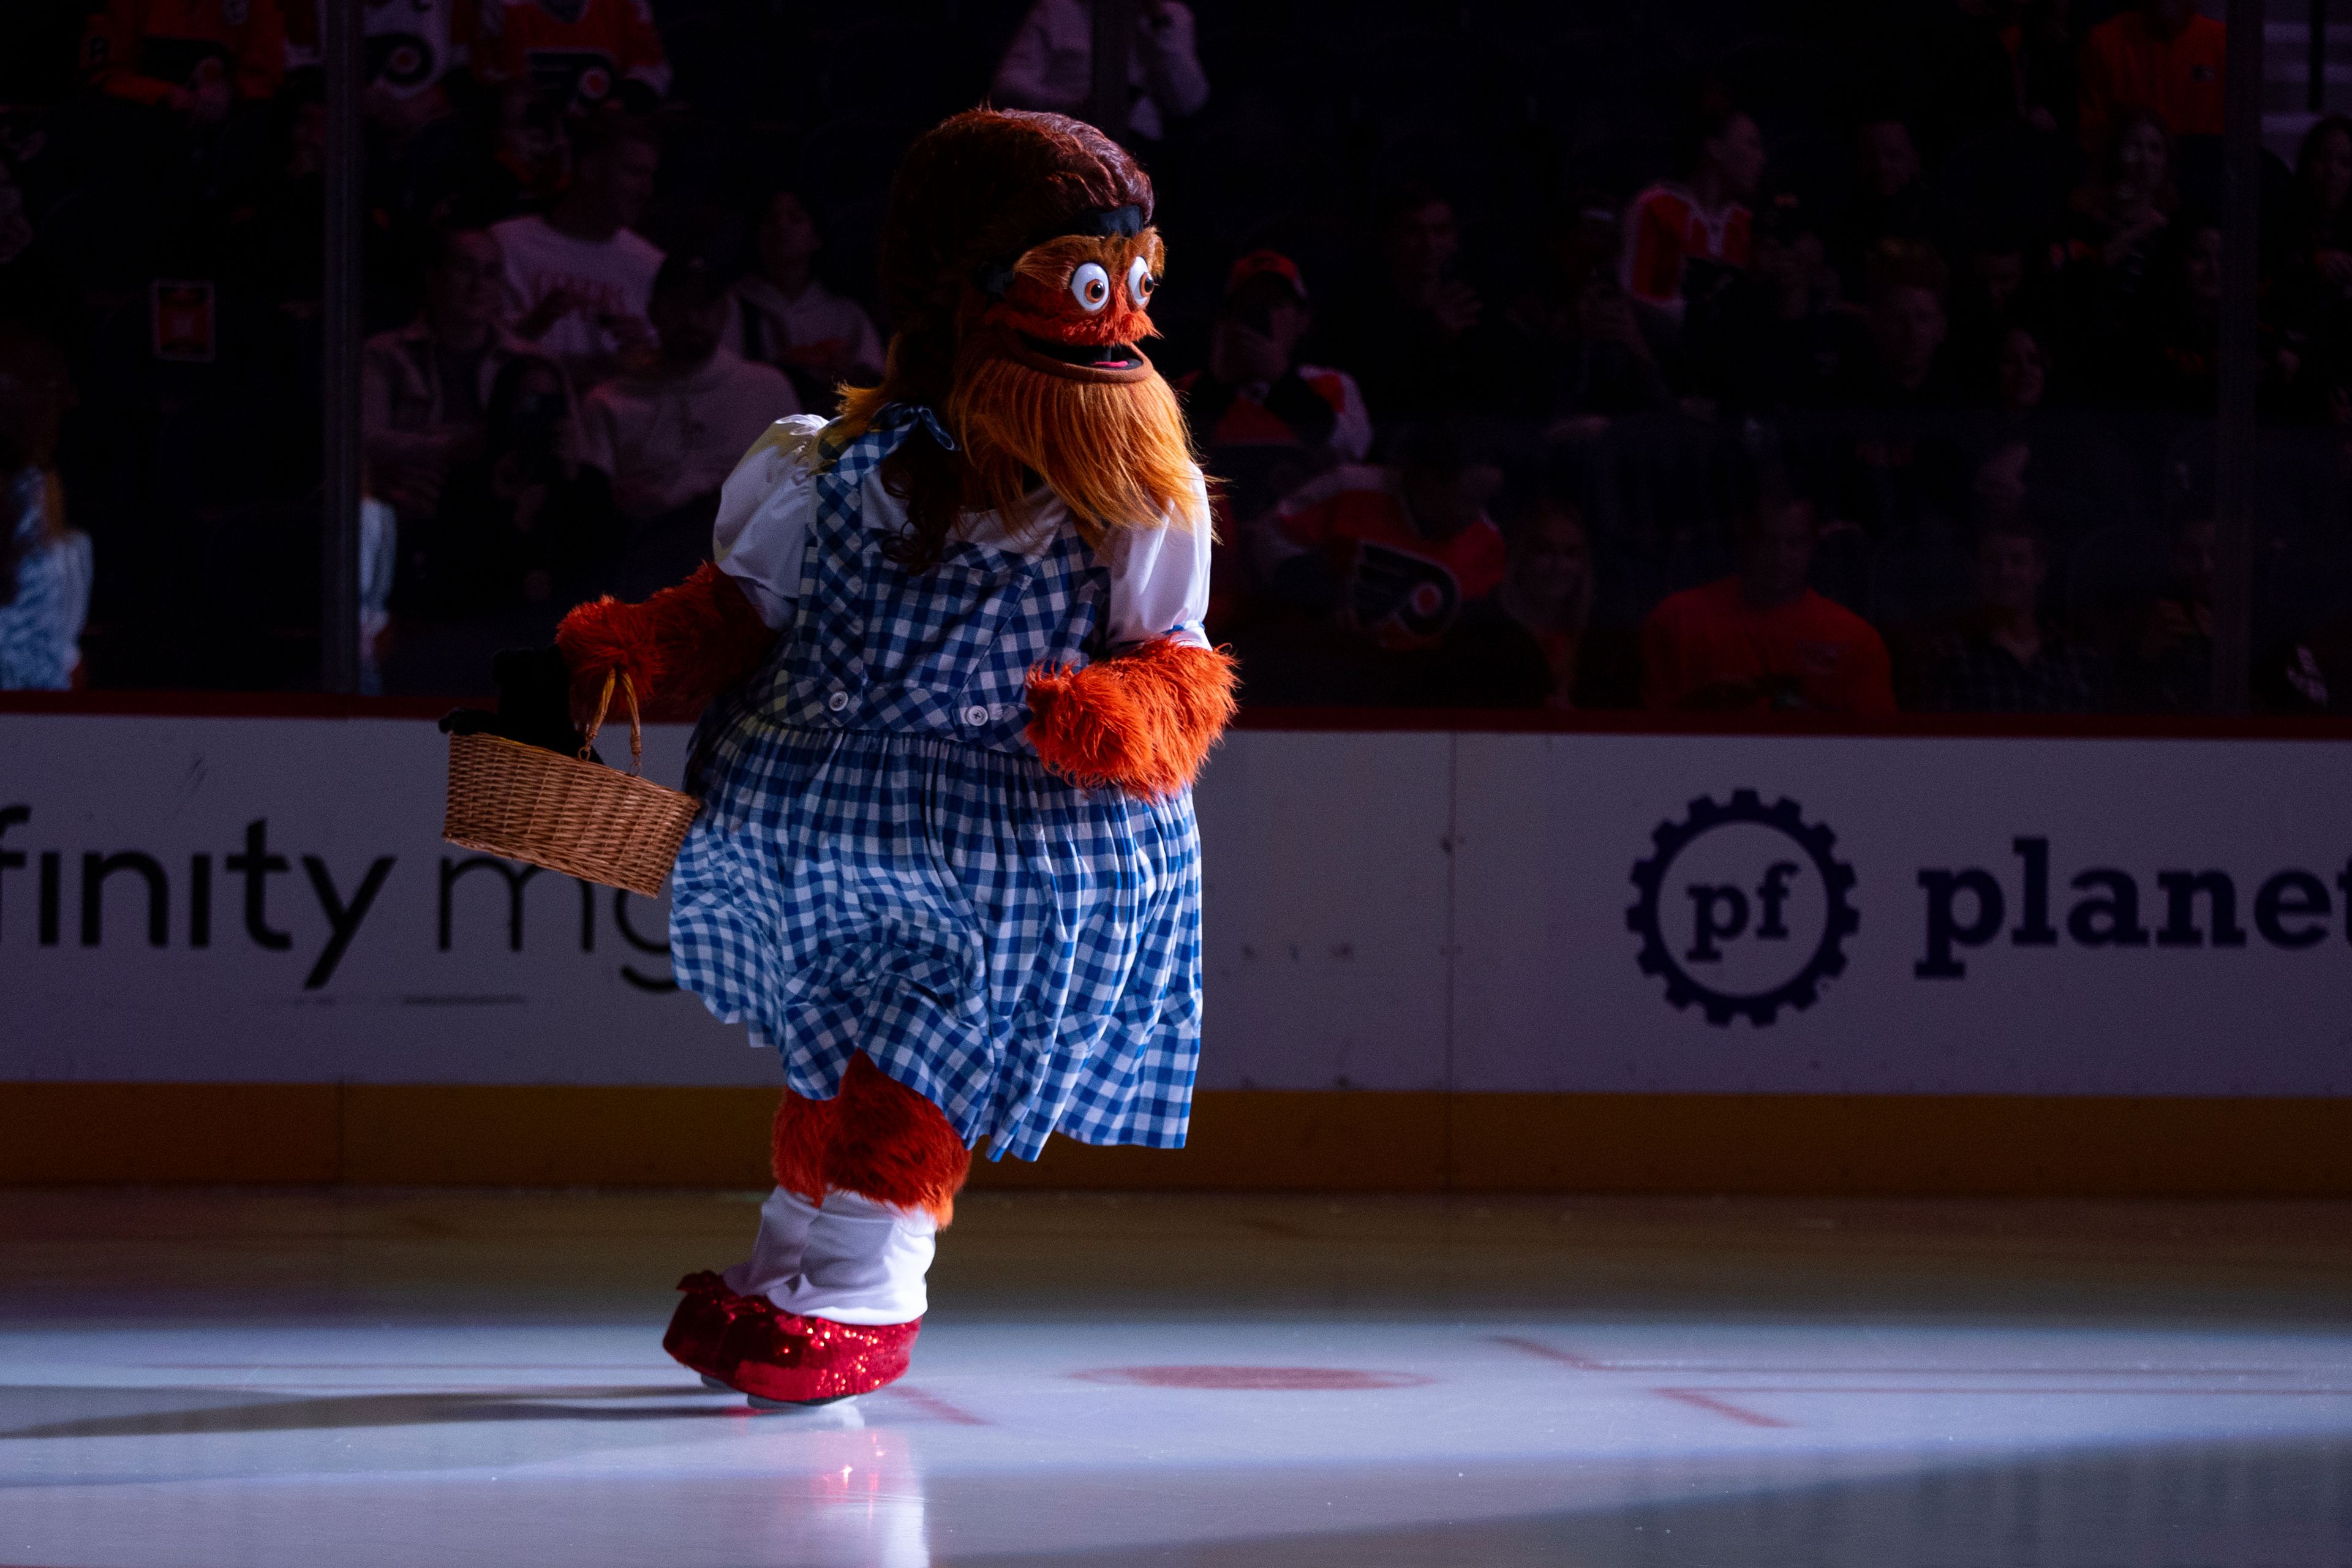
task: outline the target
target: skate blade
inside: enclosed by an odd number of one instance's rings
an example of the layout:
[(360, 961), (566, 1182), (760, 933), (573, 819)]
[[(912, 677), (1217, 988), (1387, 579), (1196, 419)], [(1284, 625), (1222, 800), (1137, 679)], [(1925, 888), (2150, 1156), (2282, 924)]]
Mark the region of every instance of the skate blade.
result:
[(730, 1384), (706, 1373), (698, 1374), (700, 1382), (705, 1388), (715, 1392), (730, 1393), (738, 1392)]
[(845, 1405), (857, 1397), (855, 1394), (806, 1401), (779, 1401), (753, 1394), (745, 1394), (746, 1402), (754, 1412), (770, 1414), (802, 1412)]

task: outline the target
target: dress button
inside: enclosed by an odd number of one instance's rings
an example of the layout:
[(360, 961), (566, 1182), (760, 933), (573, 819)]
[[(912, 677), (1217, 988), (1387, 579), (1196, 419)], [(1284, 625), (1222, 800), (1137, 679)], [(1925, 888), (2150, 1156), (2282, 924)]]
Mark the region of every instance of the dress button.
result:
[(978, 727), (985, 724), (990, 720), (990, 710), (987, 707), (980, 705), (969, 706), (964, 711), (963, 720), (968, 726)]
[(835, 690), (827, 700), (827, 706), (830, 710), (837, 713), (845, 710), (850, 705), (850, 698), (845, 691)]

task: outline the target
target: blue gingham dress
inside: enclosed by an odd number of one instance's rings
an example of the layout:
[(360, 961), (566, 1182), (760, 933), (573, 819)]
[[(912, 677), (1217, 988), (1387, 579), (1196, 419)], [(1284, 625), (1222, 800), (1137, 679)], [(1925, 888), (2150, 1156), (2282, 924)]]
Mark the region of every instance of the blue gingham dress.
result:
[(916, 575), (887, 559), (863, 510), (872, 470), (909, 434), (946, 441), (927, 411), (895, 405), (819, 471), (793, 621), (764, 669), (708, 712), (697, 734), (689, 784), (706, 802), (675, 868), (671, 934), (673, 972), (719, 1016), (780, 1049), (791, 1087), (812, 1099), (834, 1096), (854, 1052), (939, 1106), (967, 1142), (1034, 1160), (1053, 1131), (1086, 1142), (1182, 1145), (1201, 1029), (1201, 888), (1195, 821), (1189, 792), (1152, 802), (1076, 787), (1045, 770), (1024, 738), (1028, 669), (1102, 658), (1109, 572), (1069, 525), (1026, 544), (952, 541), (936, 570)]

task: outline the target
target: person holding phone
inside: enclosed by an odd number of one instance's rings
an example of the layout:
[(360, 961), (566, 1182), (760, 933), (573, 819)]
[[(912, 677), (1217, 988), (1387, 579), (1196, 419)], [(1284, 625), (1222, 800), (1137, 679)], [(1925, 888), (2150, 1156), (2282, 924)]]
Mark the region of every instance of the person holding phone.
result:
[(1208, 364), (1177, 381), (1195, 441), (1202, 448), (1275, 446), (1319, 448), (1344, 461), (1361, 462), (1371, 446), (1372, 425), (1355, 378), (1342, 370), (1299, 362), (1298, 352), (1313, 322), (1302, 276), (1295, 261), (1277, 251), (1261, 248), (1235, 261), (1212, 331)]
[(732, 300), (712, 267), (700, 258), (677, 255), (664, 263), (648, 304), (659, 348), (649, 366), (601, 386), (583, 400), (582, 458), (610, 476), (617, 506), (635, 523), (651, 523), (676, 514), (691, 514), (698, 530), (708, 527), (722, 483), (752, 442), (775, 421), (803, 412), (791, 382), (774, 367), (745, 361), (720, 342)]
[(457, 226), (436, 232), (426, 244), (423, 305), (415, 321), (369, 339), (362, 355), (362, 422), (373, 492), (406, 519), (422, 520), (436, 511), (451, 468), (479, 455), (493, 386), (510, 363), (527, 357), (556, 370), (537, 347), (499, 325), (508, 263), (496, 237), (484, 228)]
[(1465, 409), (1495, 410), (1520, 401), (1526, 346), (1513, 327), (1465, 276), (1460, 221), (1454, 202), (1444, 192), (1420, 181), (1407, 181), (1391, 191), (1383, 204), (1378, 245), (1367, 250), (1376, 262), (1340, 316), (1340, 346), (1336, 354), (1360, 381), (1367, 399), (1383, 421), (1438, 419)]

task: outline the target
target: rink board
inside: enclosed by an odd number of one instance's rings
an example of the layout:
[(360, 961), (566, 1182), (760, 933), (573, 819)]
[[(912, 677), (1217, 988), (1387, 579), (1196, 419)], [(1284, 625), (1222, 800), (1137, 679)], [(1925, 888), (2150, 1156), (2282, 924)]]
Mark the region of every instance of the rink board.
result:
[[(2330, 740), (1249, 731), (1233, 735), (1201, 784), (1208, 1004), (1197, 1173), (1377, 1184), (1674, 1184), (1673, 1173), (1640, 1174), (1645, 1139), (1702, 1137), (1712, 1185), (1738, 1184), (1737, 1167), (1805, 1168), (1827, 1141), (1872, 1168), (1961, 1159), (2044, 1100), (2063, 1164), (2108, 1170), (2156, 1124), (2194, 1140), (2203, 1114), (2275, 1138), (2329, 1137), (2352, 1068), (2352, 748)], [(531, 1089), (570, 1089), (578, 1107), (634, 1088), (677, 1089), (660, 1121), (729, 1127), (778, 1081), (775, 1062), (668, 984), (662, 904), (477, 859), (438, 842), (445, 742), (418, 719), (157, 716), (0, 713), (0, 1176), (72, 1175), (26, 1151), (126, 1086), (210, 1085), (265, 1123), (285, 1165), (368, 1172), (372, 1138), (404, 1149)], [(648, 772), (677, 775), (684, 730), (649, 731)], [(641, 1179), (703, 1180), (672, 1156), (640, 1151)], [(443, 1173), (383, 1163), (384, 1179), (467, 1179), (463, 1152)], [(2318, 1190), (2334, 1175), (2274, 1173), (2264, 1190)], [(1120, 1154), (1072, 1153), (1115, 1182)], [(1867, 1121), (1875, 1156), (1837, 1131)], [(1243, 1152), (1213, 1157), (1213, 1122)]]

